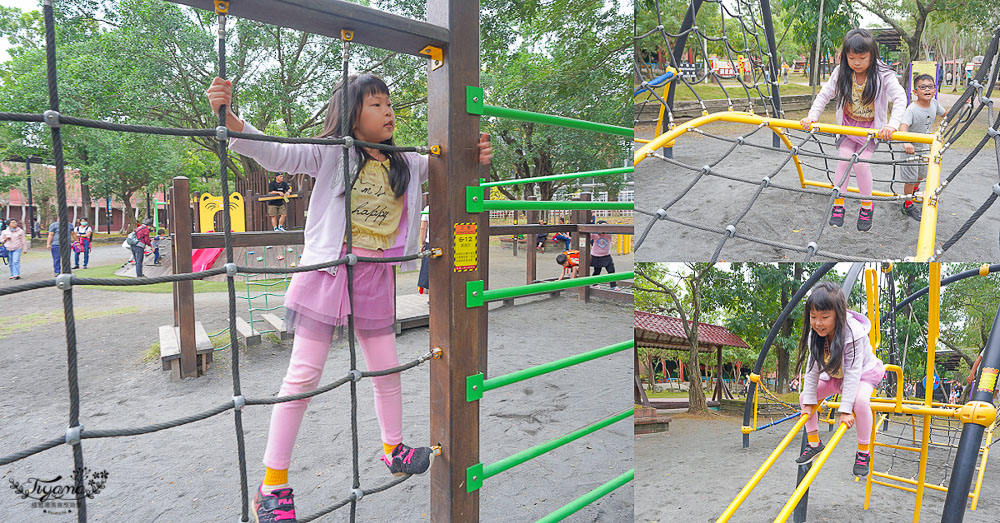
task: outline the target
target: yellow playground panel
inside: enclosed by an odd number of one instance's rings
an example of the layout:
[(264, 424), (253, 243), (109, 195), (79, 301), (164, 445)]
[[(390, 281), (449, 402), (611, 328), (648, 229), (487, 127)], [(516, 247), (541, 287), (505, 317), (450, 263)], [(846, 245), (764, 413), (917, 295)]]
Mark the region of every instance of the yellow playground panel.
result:
[[(787, 148), (794, 153), (798, 150), (789, 140), (786, 129), (803, 129), (798, 121), (761, 116), (748, 112), (733, 111), (731, 106), (727, 112), (707, 113), (679, 125), (670, 124), (668, 131), (651, 140), (636, 139), (635, 142), (645, 144), (634, 153), (634, 162), (636, 166), (662, 147), (672, 147), (675, 140), (682, 135), (710, 123), (720, 121), (748, 124), (768, 128), (777, 135)], [(920, 222), (915, 261), (928, 261), (933, 257), (938, 211), (938, 200), (936, 196), (941, 180), (941, 161), (943, 142), (940, 129), (936, 134), (914, 133), (897, 131), (892, 134), (892, 140), (930, 145), (924, 195), (933, 195), (922, 199), (922, 218)], [(810, 131), (875, 138), (880, 130), (821, 123), (814, 123)], [(791, 156), (802, 188), (813, 187), (832, 189), (834, 185), (825, 181), (806, 180), (797, 153)], [(902, 197), (901, 194), (873, 190), (873, 195), (885, 197)], [(856, 186), (850, 186), (847, 191), (856, 193), (860, 192)], [(661, 117), (657, 130), (662, 124), (662, 106)]]
[[(214, 221), (215, 215), (224, 209), (223, 196), (214, 196), (204, 192), (199, 198), (199, 220), (200, 232), (215, 231)], [(234, 192), (230, 194), (229, 210), (231, 227), (233, 232), (245, 232), (245, 206), (243, 198), (239, 193)]]
[[(924, 400), (906, 400), (903, 396), (903, 371), (898, 365), (885, 365), (885, 371), (895, 373), (896, 392), (893, 397), (871, 397), (871, 409), (878, 414), (872, 428), (869, 469), (866, 481), (864, 510), (870, 507), (872, 485), (876, 484), (914, 493), (915, 499), (912, 521), (919, 522), (925, 488), (948, 493), (947, 486), (927, 483), (926, 476), (929, 452), (932, 446), (941, 447), (952, 444), (931, 441), (931, 426), (937, 421), (979, 424), (986, 428), (978, 459), (975, 465), (976, 475), (968, 496), (971, 501), (970, 510), (976, 510), (993, 438), (998, 422), (995, 405), (981, 401), (971, 401), (963, 405), (932, 402), (933, 388), (926, 386)], [(940, 263), (930, 263), (928, 322), (926, 376), (934, 376), (935, 349), (939, 334), (941, 275)], [(808, 416), (799, 415), (798, 420), (719, 518), (719, 523), (728, 521), (804, 426)], [(839, 424), (838, 428), (816, 459), (774, 521), (783, 522), (789, 518), (815, 478), (847, 430), (847, 425)], [(917, 478), (913, 479), (874, 470), (876, 459), (875, 448), (886, 448), (919, 454)], [(906, 423), (912, 427), (912, 446), (879, 442), (879, 428), (892, 415), (908, 417)], [(876, 269), (865, 269), (868, 317), (874, 326), (870, 334), (874, 352), (880, 342), (877, 273)], [(841, 405), (839, 401), (823, 401), (817, 408), (828, 412), (821, 420), (833, 424), (830, 414)], [(757, 429), (755, 411), (753, 426), (743, 426), (744, 435)], [(759, 376), (751, 375), (751, 380), (760, 383)], [(981, 275), (988, 274), (986, 266), (979, 271)], [(754, 404), (755, 410), (757, 399), (755, 391)]]
[(632, 252), (632, 234), (619, 234), (614, 237), (615, 238), (616, 254), (619, 255), (626, 255)]

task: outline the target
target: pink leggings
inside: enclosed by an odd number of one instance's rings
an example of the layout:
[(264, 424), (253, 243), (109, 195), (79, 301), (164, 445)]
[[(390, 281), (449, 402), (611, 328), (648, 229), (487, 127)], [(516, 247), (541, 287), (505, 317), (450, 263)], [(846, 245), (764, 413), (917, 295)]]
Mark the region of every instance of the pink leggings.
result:
[[(854, 163), (853, 168), (861, 196), (872, 196), (872, 176), (869, 164), (859, 161)], [(834, 185), (839, 187), (841, 195), (847, 192), (848, 183), (850, 179), (847, 171), (850, 161), (838, 161), (834, 178)], [(861, 149), (861, 145), (851, 139), (845, 139), (839, 148), (839, 156), (849, 158)], [(875, 150), (875, 142), (869, 139), (867, 145), (858, 155), (860, 160), (866, 160), (872, 158)]]
[[(334, 327), (299, 314), (290, 362), (278, 396), (298, 394), (315, 390), (319, 384), (332, 340)], [(293, 447), (305, 412), (311, 398), (276, 404), (273, 408), (267, 444), (263, 461), (267, 467), (280, 470), (289, 468)], [(402, 442), (402, 402), (400, 373), (370, 378), (373, 383), (376, 414), (379, 422), (383, 442), (392, 445)], [(391, 368), (398, 365), (394, 334), (391, 330), (384, 334), (373, 335), (358, 331), (357, 335), (369, 372)]]
[[(858, 392), (853, 407), (855, 418), (855, 428), (857, 432), (858, 445), (865, 445), (869, 444), (873, 420), (873, 413), (870, 406), (870, 397), (876, 386), (863, 380), (859, 383)], [(842, 386), (842, 379), (832, 378), (828, 380), (818, 380), (816, 396), (820, 401), (828, 396), (840, 393)], [(815, 409), (805, 425), (808, 433), (818, 433), (818, 415)]]

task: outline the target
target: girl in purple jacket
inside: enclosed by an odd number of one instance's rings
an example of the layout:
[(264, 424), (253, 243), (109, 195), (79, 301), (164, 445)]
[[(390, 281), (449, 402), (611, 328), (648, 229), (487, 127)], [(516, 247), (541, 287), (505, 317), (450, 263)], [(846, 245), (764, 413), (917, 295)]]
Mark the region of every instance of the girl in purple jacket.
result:
[(820, 282), (806, 300), (799, 354), (805, 352), (808, 356), (800, 395), (801, 413), (809, 416), (806, 426), (808, 445), (795, 462), (802, 464), (811, 462), (824, 448), (818, 436), (817, 401), (835, 394), (841, 394), (840, 421), (850, 427), (856, 425), (858, 446), (853, 472), (857, 476), (867, 476), (870, 460), (870, 438), (873, 421), (873, 413), (870, 407), (870, 397), (884, 376), (883, 363), (874, 353), (868, 337), (872, 325), (865, 315), (847, 309), (846, 298), (840, 287), (831, 282)]
[[(233, 138), (229, 148), (254, 159), (269, 171), (308, 174), (316, 179), (309, 206), (301, 266), (335, 260), (346, 255), (346, 227), (351, 227), (353, 253), (364, 258), (409, 255), (418, 252), (421, 185), (428, 177), (428, 158), (415, 153), (394, 153), (355, 145), (348, 152), (348, 168), (354, 183), (348, 188), (343, 177), (343, 145), (285, 144)], [(345, 326), (351, 314), (369, 372), (398, 367), (393, 324), (395, 311), (393, 268), (389, 263), (359, 263), (353, 267), (353, 306), (348, 296), (346, 270), (337, 270), (339, 266), (294, 275), (285, 296), (286, 323), (295, 334), (291, 360), (278, 396), (306, 393), (317, 389), (335, 331)], [(292, 491), (288, 483), (288, 471), (295, 440), (310, 398), (276, 404), (273, 408), (264, 460), (265, 476), (253, 499), (257, 521), (295, 521)], [(359, 141), (392, 145), (396, 120), (387, 85), (377, 76), (364, 74), (347, 78), (347, 107), (341, 106), (343, 81), (333, 90), (321, 137), (339, 137), (341, 114), (346, 114), (351, 137)], [(410, 447), (402, 443), (402, 392), (399, 372), (372, 378), (377, 417), (384, 451), (378, 455), (394, 476), (426, 473), (433, 455), (430, 447)], [(207, 92), (215, 114), (225, 104), (227, 128), (235, 132), (260, 133), (231, 112), (232, 83), (216, 77)], [(493, 152), (487, 135), (480, 136), (479, 162), (489, 164)], [(346, 224), (346, 191), (351, 191), (351, 222)], [(403, 262), (403, 268), (415, 267), (416, 262)]]
[[(846, 34), (840, 51), (840, 65), (835, 68), (813, 103), (808, 115), (799, 122), (808, 131), (830, 101), (836, 97), (836, 118), (839, 125), (877, 129), (879, 138), (889, 141), (898, 127), (906, 107), (905, 91), (899, 83), (893, 70), (879, 60), (879, 48), (872, 33), (864, 29), (853, 29)], [(853, 167), (860, 194), (870, 198), (872, 194), (872, 176), (869, 164), (864, 162), (873, 156), (876, 145), (873, 135), (865, 137), (841, 135), (836, 142), (840, 158), (850, 158), (857, 153), (858, 158)], [(872, 200), (862, 200), (857, 225), (859, 231), (866, 232), (872, 228), (874, 207)], [(842, 194), (847, 192), (850, 161), (840, 160), (837, 164), (834, 184)], [(843, 227), (845, 208), (843, 198), (836, 198), (829, 222), (832, 227)], [(893, 104), (891, 116), (887, 116), (891, 100)]]

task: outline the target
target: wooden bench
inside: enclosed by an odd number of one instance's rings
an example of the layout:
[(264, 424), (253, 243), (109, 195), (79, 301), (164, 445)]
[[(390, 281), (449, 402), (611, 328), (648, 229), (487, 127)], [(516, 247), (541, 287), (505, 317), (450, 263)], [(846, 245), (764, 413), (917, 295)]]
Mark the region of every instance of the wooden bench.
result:
[[(180, 378), (180, 357), (179, 328), (171, 325), (159, 326), (160, 358), (162, 370), (171, 372), (171, 378)], [(211, 366), (213, 360), (214, 348), (208, 335), (201, 322), (195, 322), (195, 328), (197, 363), (200, 375), (204, 375)]]

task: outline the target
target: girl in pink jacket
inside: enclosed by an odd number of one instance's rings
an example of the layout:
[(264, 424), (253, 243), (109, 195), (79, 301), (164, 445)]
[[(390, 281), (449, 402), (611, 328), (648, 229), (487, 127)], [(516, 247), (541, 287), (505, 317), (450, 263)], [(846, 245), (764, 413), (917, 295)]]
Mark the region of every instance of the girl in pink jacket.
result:
[[(351, 226), (352, 252), (359, 257), (388, 257), (418, 253), (422, 183), (428, 179), (428, 158), (415, 153), (388, 152), (355, 145), (348, 150), (347, 163), (354, 184), (346, 186), (343, 173), (344, 145), (286, 144), (233, 138), (229, 149), (250, 157), (272, 172), (306, 173), (316, 179), (309, 206), (301, 266), (336, 260), (346, 255), (346, 227)], [(353, 315), (355, 330), (369, 371), (375, 372), (398, 366), (393, 324), (395, 315), (393, 269), (390, 263), (358, 263), (353, 267), (353, 307), (348, 295), (346, 270), (338, 266), (294, 275), (285, 296), (286, 323), (295, 333), (290, 363), (278, 396), (306, 393), (317, 389), (335, 331), (347, 325), (348, 316)], [(295, 520), (292, 491), (288, 483), (288, 471), (295, 440), (310, 398), (274, 405), (264, 458), (265, 476), (253, 499), (257, 521)], [(386, 84), (376, 76), (364, 74), (347, 78), (347, 107), (342, 107), (343, 80), (332, 92), (321, 137), (339, 137), (341, 114), (346, 114), (351, 136), (358, 141), (394, 145), (395, 116)], [(378, 454), (393, 475), (422, 474), (429, 468), (432, 452), (429, 447), (410, 447), (402, 443), (402, 392), (399, 372), (372, 378), (377, 417), (384, 451)], [(260, 133), (231, 112), (232, 84), (216, 77), (207, 92), (215, 115), (225, 104), (227, 128), (236, 132)], [(487, 135), (480, 137), (479, 154), (480, 163), (489, 163), (493, 152)], [(350, 191), (351, 219), (347, 224), (345, 192)], [(416, 268), (416, 260), (402, 263), (403, 269)]]
[[(840, 65), (835, 68), (814, 101), (808, 115), (799, 122), (806, 131), (817, 121), (827, 104), (835, 97), (837, 125), (878, 129), (878, 138), (889, 140), (898, 127), (906, 107), (905, 91), (899, 83), (893, 70), (879, 60), (879, 48), (872, 33), (864, 29), (853, 29), (845, 35), (840, 54)], [(870, 198), (872, 194), (872, 176), (869, 164), (863, 162), (873, 156), (876, 145), (874, 138), (842, 135), (836, 141), (840, 158), (850, 158), (857, 153), (858, 158), (853, 167), (860, 194)], [(862, 200), (857, 225), (858, 231), (867, 232), (872, 228), (874, 207), (872, 200)], [(843, 195), (848, 187), (850, 161), (841, 160), (837, 164), (834, 184)], [(836, 198), (829, 223), (833, 227), (843, 227), (845, 208), (843, 198)], [(893, 104), (891, 115), (888, 115), (890, 100)]]
[(817, 406), (820, 400), (834, 394), (841, 394), (840, 421), (850, 428), (856, 424), (858, 447), (853, 471), (856, 476), (867, 476), (870, 460), (870, 438), (873, 421), (873, 413), (870, 407), (870, 397), (884, 376), (883, 363), (874, 353), (868, 337), (872, 325), (865, 315), (847, 309), (846, 298), (840, 287), (831, 282), (821, 282), (813, 290), (805, 305), (802, 336), (800, 342), (800, 354), (806, 350), (808, 356), (800, 395), (801, 413), (810, 416), (806, 424), (808, 445), (795, 462), (802, 464), (811, 462), (824, 448), (818, 437)]

